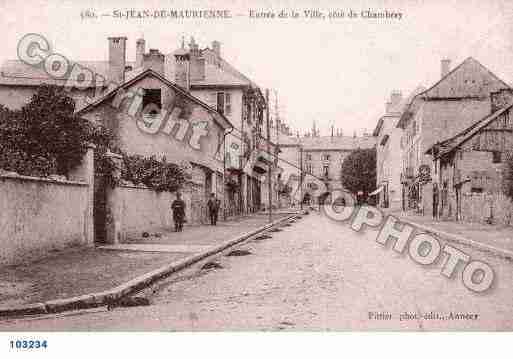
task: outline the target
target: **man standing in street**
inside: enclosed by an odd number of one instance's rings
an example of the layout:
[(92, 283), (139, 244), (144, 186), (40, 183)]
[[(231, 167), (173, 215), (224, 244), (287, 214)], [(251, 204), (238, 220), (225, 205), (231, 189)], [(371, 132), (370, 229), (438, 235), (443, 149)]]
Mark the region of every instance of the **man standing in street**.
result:
[(210, 198), (207, 203), (208, 210), (211, 223), (211, 225), (216, 225), (217, 223), (219, 207), (220, 207), (219, 203), (220, 201), (216, 199), (215, 195), (216, 194), (212, 193)]
[(183, 224), (185, 221), (185, 210), (186, 206), (184, 201), (181, 198), (181, 193), (177, 191), (176, 197), (178, 198), (172, 202), (171, 207), (171, 208), (173, 212), (173, 219), (175, 226), (175, 232), (181, 232), (183, 229)]

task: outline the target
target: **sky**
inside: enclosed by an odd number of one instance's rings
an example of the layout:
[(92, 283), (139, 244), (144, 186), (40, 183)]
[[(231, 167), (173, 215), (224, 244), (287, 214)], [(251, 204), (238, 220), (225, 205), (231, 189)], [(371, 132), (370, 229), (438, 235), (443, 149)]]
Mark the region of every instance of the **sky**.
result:
[[(314, 119), (322, 135), (330, 135), (331, 126), (342, 129), (346, 135), (373, 130), (392, 91), (399, 90), (405, 97), (419, 85), (430, 87), (440, 79), (440, 59), (450, 58), (452, 69), (471, 55), (506, 82), (513, 85), (513, 5), (511, 1), (493, 0), (370, 1), (342, 0), (250, 1), (231, 0), (221, 1), (109, 0), (95, 1), (0, 0), (0, 30), (3, 40), (0, 61), (15, 59), (17, 42), (27, 33), (39, 33), (49, 40), (55, 51), (73, 60), (107, 60), (107, 36), (128, 36), (127, 60), (135, 60), (135, 40), (143, 35), (147, 48), (157, 48), (164, 53), (170, 53), (178, 47), (182, 38), (193, 36), (201, 47), (209, 46), (214, 39), (222, 43), (222, 56), (260, 86), (277, 91), (280, 115), (296, 131), (302, 133), (311, 128)], [(140, 19), (125, 20), (108, 17), (81, 20), (81, 13), (89, 9), (101, 14), (116, 10), (195, 9), (229, 10), (233, 17), (229, 19), (170, 20)], [(402, 12), (402, 19), (309, 19), (302, 16), (297, 19), (257, 19), (249, 17), (249, 10), (278, 12), (293, 9), (302, 15), (304, 10), (319, 10), (327, 14), (332, 10), (346, 11), (350, 9), (359, 14), (362, 10)]]

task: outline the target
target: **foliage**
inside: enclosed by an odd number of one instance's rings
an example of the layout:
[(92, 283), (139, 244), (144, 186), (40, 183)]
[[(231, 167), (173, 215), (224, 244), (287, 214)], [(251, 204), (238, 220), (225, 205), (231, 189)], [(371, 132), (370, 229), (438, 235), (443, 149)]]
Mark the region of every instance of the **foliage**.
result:
[(354, 194), (357, 194), (358, 191), (363, 191), (365, 197), (370, 192), (376, 188), (376, 151), (373, 147), (372, 149), (358, 149), (351, 152), (344, 160), (342, 164), (341, 175), (342, 183), (343, 187)]
[(61, 87), (48, 85), (41, 85), (30, 101), (19, 110), (10, 110), (4, 107), (0, 107), (0, 139), (3, 149), (0, 159), (0, 168), (26, 175), (41, 176), (47, 176), (51, 174), (67, 175), (71, 169), (79, 165), (86, 151), (89, 133), (87, 121), (74, 115), (75, 105), (73, 99), (67, 95)]
[(118, 148), (114, 147), (114, 135), (111, 130), (101, 124), (93, 123), (88, 123), (88, 133), (87, 137), (88, 141), (96, 146), (94, 153), (94, 159), (95, 175), (103, 177), (108, 185), (113, 187), (117, 184), (119, 179), (115, 175), (117, 171), (116, 164), (112, 158), (108, 154), (111, 150), (115, 152), (120, 152)]
[(163, 191), (173, 192), (179, 190), (190, 176), (187, 172), (185, 167), (177, 164), (167, 162), (165, 156), (160, 161), (154, 156), (148, 157), (144, 157), (140, 155), (130, 155), (124, 154), (123, 159), (124, 165), (121, 172), (121, 179), (129, 181), (137, 185), (142, 184), (158, 192)]

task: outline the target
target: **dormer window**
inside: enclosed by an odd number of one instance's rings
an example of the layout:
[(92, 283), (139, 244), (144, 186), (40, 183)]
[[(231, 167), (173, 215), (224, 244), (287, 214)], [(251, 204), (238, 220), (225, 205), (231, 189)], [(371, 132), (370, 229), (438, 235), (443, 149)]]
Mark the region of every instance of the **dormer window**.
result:
[[(145, 108), (149, 105), (152, 104), (156, 106), (159, 110), (162, 108), (161, 91), (161, 89), (144, 89), (143, 102), (143, 108)], [(155, 111), (156, 113), (156, 109), (153, 109), (149, 112)]]

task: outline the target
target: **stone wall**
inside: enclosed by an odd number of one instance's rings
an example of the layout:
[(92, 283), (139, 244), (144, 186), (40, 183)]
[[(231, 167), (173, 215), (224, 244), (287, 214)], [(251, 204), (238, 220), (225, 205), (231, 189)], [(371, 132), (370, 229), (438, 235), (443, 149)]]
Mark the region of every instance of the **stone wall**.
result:
[[(107, 242), (112, 243), (120, 242), (131, 236), (140, 236), (144, 232), (152, 233), (172, 230), (174, 226), (171, 204), (176, 198), (176, 193), (164, 192), (156, 192), (146, 186), (122, 185), (110, 190), (108, 202), (110, 215), (108, 227)], [(189, 182), (180, 192), (186, 205), (186, 225), (206, 223), (206, 204), (203, 193), (205, 188)]]
[(53, 251), (76, 245), (93, 245), (94, 241), (92, 209), (93, 205), (92, 175), (93, 171), (93, 150), (89, 149), (81, 166), (72, 175), (73, 180), (68, 180), (22, 176), (12, 173), (5, 173), (0, 175), (0, 244), (0, 265), (10, 265), (43, 258)]

